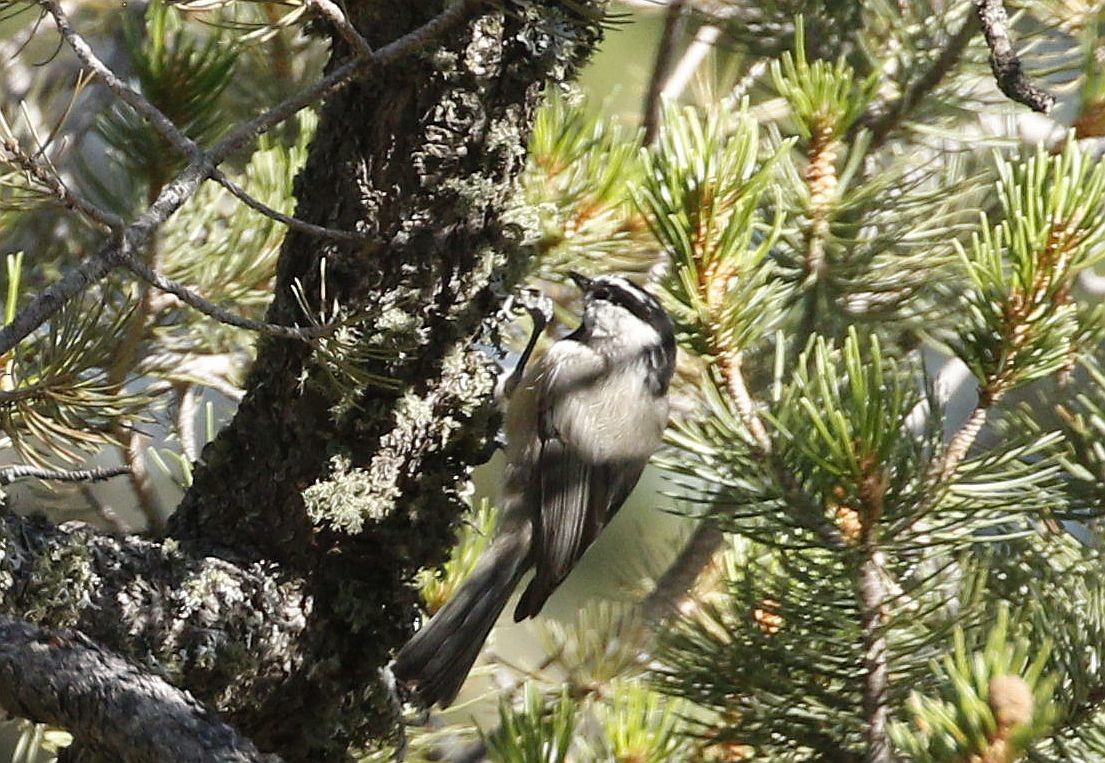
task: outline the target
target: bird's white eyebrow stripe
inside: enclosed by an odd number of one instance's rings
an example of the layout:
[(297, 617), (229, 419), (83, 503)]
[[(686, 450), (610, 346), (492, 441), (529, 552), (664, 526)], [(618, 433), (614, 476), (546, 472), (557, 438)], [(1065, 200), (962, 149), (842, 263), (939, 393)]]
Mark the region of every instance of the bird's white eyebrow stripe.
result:
[(604, 282), (617, 287), (629, 293), (646, 304), (649, 304), (654, 298), (647, 292), (629, 280), (619, 276), (602, 276), (595, 279), (596, 282)]

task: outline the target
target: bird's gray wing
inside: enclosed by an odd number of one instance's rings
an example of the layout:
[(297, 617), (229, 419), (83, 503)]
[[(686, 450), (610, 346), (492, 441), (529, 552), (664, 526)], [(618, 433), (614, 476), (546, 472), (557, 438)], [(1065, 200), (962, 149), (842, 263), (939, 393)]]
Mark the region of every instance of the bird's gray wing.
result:
[[(599, 462), (583, 453), (579, 438), (601, 438), (605, 433), (588, 430), (589, 419), (585, 411), (564, 411), (563, 408), (578, 404), (578, 395), (554, 393), (563, 391), (555, 389), (545, 399), (538, 428), (540, 441), (537, 463), (536, 493), (531, 499), (538, 508), (532, 557), (536, 570), (535, 576), (523, 594), (515, 612), (516, 621), (536, 614), (552, 592), (568, 574), (633, 489), (647, 460), (639, 458), (618, 462)], [(563, 425), (570, 421), (572, 430)]]

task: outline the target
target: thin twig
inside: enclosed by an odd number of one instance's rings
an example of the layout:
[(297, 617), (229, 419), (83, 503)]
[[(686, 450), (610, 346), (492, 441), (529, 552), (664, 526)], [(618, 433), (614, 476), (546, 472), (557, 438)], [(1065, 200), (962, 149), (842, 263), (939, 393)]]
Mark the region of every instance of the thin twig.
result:
[[(59, 31), (81, 61), (117, 96), (150, 122), (159, 133), (175, 148), (190, 160), (202, 160), (203, 150), (174, 124), (171, 119), (140, 93), (121, 81), (103, 61), (99, 59), (85, 39), (75, 31), (56, 0), (42, 0), (43, 5), (54, 19)], [(314, 235), (343, 240), (365, 240), (365, 235), (331, 229), (309, 223), (279, 212), (253, 197), (226, 176), (221, 170), (213, 169), (211, 176), (235, 196), (252, 208), (292, 228)], [(115, 228), (122, 228), (122, 220)]]
[(137, 431), (131, 431), (122, 453), (129, 467), (129, 480), (137, 501), (139, 508), (147, 522), (145, 533), (157, 539), (164, 535), (166, 520), (162, 513), (154, 486), (144, 455), (149, 438)]
[(222, 323), (276, 337), (306, 341), (320, 336), (330, 331), (332, 327), (327, 326), (311, 327), (290, 327), (247, 318), (214, 304), (181, 284), (163, 275), (131, 255), (120, 256), (121, 264), (140, 278), (155, 287), (178, 298), (182, 302), (202, 313)]
[(773, 449), (772, 441), (762, 420), (756, 410), (755, 403), (747, 387), (744, 379), (741, 353), (737, 352), (728, 355), (723, 361), (723, 370), (729, 394), (735, 405), (742, 421), (755, 440), (764, 457), (771, 456)]
[(944, 450), (934, 455), (928, 467), (926, 481), (931, 487), (915, 509), (911, 516), (903, 518), (889, 530), (889, 535), (897, 535), (901, 530), (916, 527), (921, 520), (937, 508), (939, 502), (955, 478), (955, 474), (973, 445), (986, 422), (990, 411), (1000, 400), (1002, 396), (994, 387), (980, 389), (979, 400), (968, 419), (953, 436)]
[[(131, 422), (117, 420), (111, 426), (113, 437), (117, 443), (117, 448), (123, 460), (130, 468), (129, 482), (136, 503), (145, 518), (149, 532), (159, 537), (164, 529), (164, 522), (154, 488), (147, 471), (139, 432), (135, 431)], [(136, 306), (129, 316), (115, 346), (108, 368), (108, 382), (112, 387), (121, 388), (133, 370), (140, 353), (140, 349), (149, 332), (153, 307), (154, 292), (144, 284)], [(159, 250), (156, 239), (150, 243), (148, 256), (154, 262), (158, 262)]]
[(661, 112), (663, 105), (662, 95), (674, 55), (675, 49), (686, 25), (686, 0), (671, 0), (667, 9), (664, 28), (660, 39), (654, 61), (642, 118), (644, 133), (643, 141), (646, 146), (653, 144), (658, 134)]
[(1045, 114), (1049, 113), (1056, 101), (1054, 96), (1031, 82), (1023, 72), (1021, 62), (1014, 49), (1008, 27), (1009, 21), (1002, 0), (976, 0), (976, 11), (987, 43), (991, 52), (990, 61), (992, 71), (999, 89), (1009, 98), (1028, 107), (1037, 112)]
[(6, 354), (19, 342), (60, 310), (64, 305), (96, 283), (114, 269), (115, 265), (108, 255), (115, 245), (108, 243), (95, 255), (86, 259), (78, 266), (70, 270), (59, 280), (44, 289), (29, 305), (18, 311), (13, 321), (0, 329), (0, 355)]
[(796, 523), (814, 531), (830, 548), (843, 549), (848, 545), (838, 528), (821, 514), (817, 506), (809, 501), (793, 476), (775, 456), (771, 436), (756, 409), (756, 404), (747, 387), (743, 373), (741, 352), (727, 350), (721, 353), (721, 368), (729, 394), (745, 427), (755, 440), (755, 455), (770, 471), (783, 489), (783, 499), (787, 512)]
[(157, 131), (167, 138), (173, 146), (182, 152), (185, 156), (192, 157), (199, 148), (189, 138), (182, 133), (170, 119), (136, 91), (125, 84), (103, 61), (98, 58), (87, 41), (74, 30), (60, 4), (59, 0), (38, 0), (52, 17), (59, 32), (73, 50), (81, 62), (90, 69), (115, 94), (137, 112), (151, 122)]
[[(116, 232), (125, 227), (125, 222), (121, 217), (94, 204), (73, 191), (65, 184), (57, 174), (49, 169), (41, 159), (37, 160), (26, 154), (15, 140), (9, 137), (4, 139), (0, 146), (0, 160), (8, 163), (26, 173), (43, 186), (67, 208), (76, 210), (109, 232)], [(2, 115), (0, 115), (0, 128), (6, 128)]]
[(117, 534), (122, 535), (130, 534), (133, 530), (113, 509), (101, 500), (87, 484), (81, 484), (79, 489), (90, 509)]
[(460, 0), (420, 27), (379, 49), (366, 61), (355, 59), (339, 66), (327, 76), (234, 130), (205, 154), (195, 157), (176, 178), (164, 187), (156, 200), (123, 233), (122, 238), (109, 241), (97, 252), (43, 291), (26, 307), (19, 312), (13, 322), (0, 329), (0, 354), (6, 353), (75, 297), (97, 282), (142, 248), (155, 230), (190, 198), (218, 164), (230, 155), (300, 110), (339, 91), (361, 76), (398, 60), (420, 49), (483, 5), (487, 0)]
[(122, 465), (73, 470), (63, 470), (51, 469), (29, 465), (13, 465), (0, 468), (0, 485), (8, 485), (17, 479), (26, 478), (34, 478), (47, 481), (72, 482), (92, 482), (101, 481), (129, 474), (131, 470), (129, 466)]
[(262, 214), (283, 224), (290, 228), (319, 237), (339, 240), (368, 242), (377, 240), (371, 236), (357, 232), (340, 230), (314, 224), (283, 213), (267, 205), (251, 195), (228, 177), (221, 170), (217, 169), (213, 173), (213, 179), (247, 206)]
[(768, 58), (762, 58), (755, 61), (725, 97), (724, 102), (726, 111), (738, 108), (741, 102), (755, 83), (767, 70), (770, 62)]
[(197, 398), (195, 387), (192, 383), (182, 383), (177, 386), (177, 434), (180, 441), (183, 454), (189, 461), (194, 462), (198, 460), (195, 426), (195, 416), (197, 405)]
[(950, 441), (934, 470), (934, 476), (937, 484), (945, 484), (951, 479), (971, 448), (985, 423), (990, 409), (996, 401), (992, 397), (983, 395), (971, 415)]
[[(884, 514), (889, 477), (885, 467), (877, 464), (865, 464), (858, 486), (862, 555), (856, 582), (863, 638), (864, 685), (863, 702), (867, 747), (864, 760), (868, 763), (892, 763), (894, 756), (890, 742), (888, 727), (890, 708), (890, 679), (889, 648), (886, 632), (889, 616), (890, 595), (887, 582), (890, 578), (884, 553), (879, 544), (880, 521)], [(900, 586), (893, 585), (900, 592)]]

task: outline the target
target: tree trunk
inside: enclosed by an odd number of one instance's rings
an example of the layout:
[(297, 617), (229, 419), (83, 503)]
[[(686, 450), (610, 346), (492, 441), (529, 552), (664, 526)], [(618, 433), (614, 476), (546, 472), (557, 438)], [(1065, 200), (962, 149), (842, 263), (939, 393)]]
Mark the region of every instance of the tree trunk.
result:
[[(460, 492), (474, 462), (487, 452), (498, 425), (491, 397), (495, 376), (486, 357), (473, 346), (498, 302), (490, 287), (495, 275), (508, 287), (521, 275), (528, 253), (504, 218), (522, 168), (532, 114), (547, 83), (566, 79), (597, 42), (598, 26), (557, 4), (487, 12), (442, 44), (344, 91), (325, 105), (306, 167), (297, 181), (298, 217), (321, 225), (371, 234), (373, 246), (320, 240), (292, 231), (285, 242), (270, 319), (281, 324), (304, 320), (294, 286), (319, 310), (323, 277), (327, 302), (358, 318), (344, 357), (326, 360), (299, 342), (266, 341), (248, 381), (248, 393), (233, 423), (206, 449), (192, 488), (170, 524), (170, 535), (232, 559), (268, 559), (305, 576), (312, 605), (302, 643), (303, 666), (266, 696), (232, 703), (231, 719), (262, 746), (296, 757), (311, 757), (387, 731), (392, 721), (377, 672), (410, 633), (416, 596), (408, 581), (420, 567), (441, 563), (465, 504)], [(377, 48), (440, 12), (439, 3), (348, 3), (349, 18)], [(206, 696), (217, 696), (226, 686), (189, 687)], [(352, 358), (358, 369), (350, 376), (335, 366)], [(342, 43), (335, 42), (335, 61), (343, 57)], [(310, 511), (302, 493), (311, 486)], [(334, 470), (339, 457), (351, 468)]]

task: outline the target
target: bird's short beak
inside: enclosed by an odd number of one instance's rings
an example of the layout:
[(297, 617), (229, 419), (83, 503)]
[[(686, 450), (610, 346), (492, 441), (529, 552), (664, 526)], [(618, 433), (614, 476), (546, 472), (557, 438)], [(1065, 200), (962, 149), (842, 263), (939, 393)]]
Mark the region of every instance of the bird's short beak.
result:
[(592, 286), (593, 280), (575, 271), (568, 271), (569, 276), (584, 293), (588, 292)]

